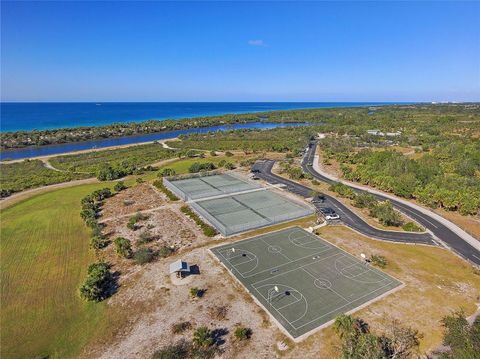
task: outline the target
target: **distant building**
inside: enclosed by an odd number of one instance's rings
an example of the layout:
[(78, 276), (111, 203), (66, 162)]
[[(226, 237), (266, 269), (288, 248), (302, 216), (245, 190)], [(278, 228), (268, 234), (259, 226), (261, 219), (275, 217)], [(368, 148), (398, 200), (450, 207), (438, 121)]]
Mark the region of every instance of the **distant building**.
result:
[(367, 130), (367, 133), (371, 135), (378, 136), (382, 136), (384, 135), (383, 132), (382, 132), (379, 130)]
[(397, 137), (401, 135), (401, 131), (391, 132), (384, 133), (379, 130), (367, 130), (367, 133), (374, 136), (382, 136), (393, 137)]
[(401, 135), (401, 132), (399, 131), (395, 131), (397, 132), (387, 132), (385, 135), (388, 137), (396, 137)]

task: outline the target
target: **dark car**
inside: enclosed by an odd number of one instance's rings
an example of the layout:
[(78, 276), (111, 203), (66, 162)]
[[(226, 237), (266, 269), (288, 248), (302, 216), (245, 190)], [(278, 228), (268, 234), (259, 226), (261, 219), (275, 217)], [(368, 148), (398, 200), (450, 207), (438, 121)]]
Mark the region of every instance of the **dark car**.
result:
[(251, 173), (260, 173), (260, 170), (258, 169), (253, 169), (252, 168)]
[(327, 215), (334, 214), (335, 212), (332, 208), (326, 207), (324, 208), (320, 208), (319, 210), (323, 215)]
[(311, 202), (314, 203), (324, 203), (326, 199), (324, 195), (323, 194), (319, 194), (319, 195), (314, 196)]

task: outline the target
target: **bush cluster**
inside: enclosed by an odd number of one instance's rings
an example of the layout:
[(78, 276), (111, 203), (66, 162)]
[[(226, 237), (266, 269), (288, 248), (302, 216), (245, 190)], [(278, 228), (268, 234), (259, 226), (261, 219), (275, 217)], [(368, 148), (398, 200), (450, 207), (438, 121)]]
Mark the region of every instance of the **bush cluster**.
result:
[(387, 266), (388, 262), (386, 258), (384, 256), (380, 255), (372, 255), (370, 258), (370, 262), (374, 265), (375, 265), (381, 268), (385, 268)]
[(211, 237), (215, 236), (217, 234), (216, 229), (202, 221), (200, 217), (187, 206), (185, 205), (181, 207), (181, 211), (192, 219), (193, 219), (196, 224), (201, 228), (203, 232), (206, 236)]
[(191, 173), (197, 173), (201, 171), (211, 171), (216, 169), (216, 167), (214, 163), (212, 162), (207, 162), (203, 163), (195, 162), (188, 168), (188, 171)]
[(404, 231), (415, 232), (421, 232), (423, 229), (415, 223), (413, 222), (406, 222), (402, 227), (402, 228)]
[(123, 181), (120, 181), (115, 184), (114, 189), (115, 191), (119, 192), (128, 188)]
[(101, 301), (108, 297), (108, 291), (112, 284), (112, 274), (109, 269), (109, 265), (103, 262), (100, 262), (89, 265), (87, 273), (87, 276), (84, 282), (79, 289), (81, 297), (86, 300), (91, 301)]
[(360, 208), (368, 208), (370, 216), (379, 220), (379, 222), (386, 226), (395, 226), (397, 227), (403, 224), (402, 218), (399, 212), (394, 209), (390, 201), (378, 202), (373, 195), (363, 192), (359, 193), (355, 193), (352, 189), (345, 185), (340, 183), (330, 185), (329, 189), (337, 193), (342, 197), (352, 199), (353, 206)]

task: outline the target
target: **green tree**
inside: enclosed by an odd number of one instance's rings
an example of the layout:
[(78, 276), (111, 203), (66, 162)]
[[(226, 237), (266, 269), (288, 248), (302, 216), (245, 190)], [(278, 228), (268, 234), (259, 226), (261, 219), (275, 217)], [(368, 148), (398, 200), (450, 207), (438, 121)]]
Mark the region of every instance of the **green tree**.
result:
[(480, 317), (477, 317), (472, 325), (469, 324), (462, 309), (446, 316), (442, 320), (442, 324), (444, 328), (443, 344), (449, 348), (448, 351), (439, 353), (439, 358), (444, 359), (475, 359), (479, 357), (480, 349)]

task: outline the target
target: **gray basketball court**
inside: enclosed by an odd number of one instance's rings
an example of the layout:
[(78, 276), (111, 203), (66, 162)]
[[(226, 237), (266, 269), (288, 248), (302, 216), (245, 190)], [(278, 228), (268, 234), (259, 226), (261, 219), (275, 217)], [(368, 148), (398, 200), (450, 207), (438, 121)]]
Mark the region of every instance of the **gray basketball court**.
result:
[(317, 329), (330, 324), (338, 314), (354, 311), (400, 287), (402, 283), (388, 275), (313, 234), (307, 232), (297, 226), (210, 249), (216, 256), (244, 286), (262, 307), (267, 310), (280, 326), (295, 340), (301, 340)]

